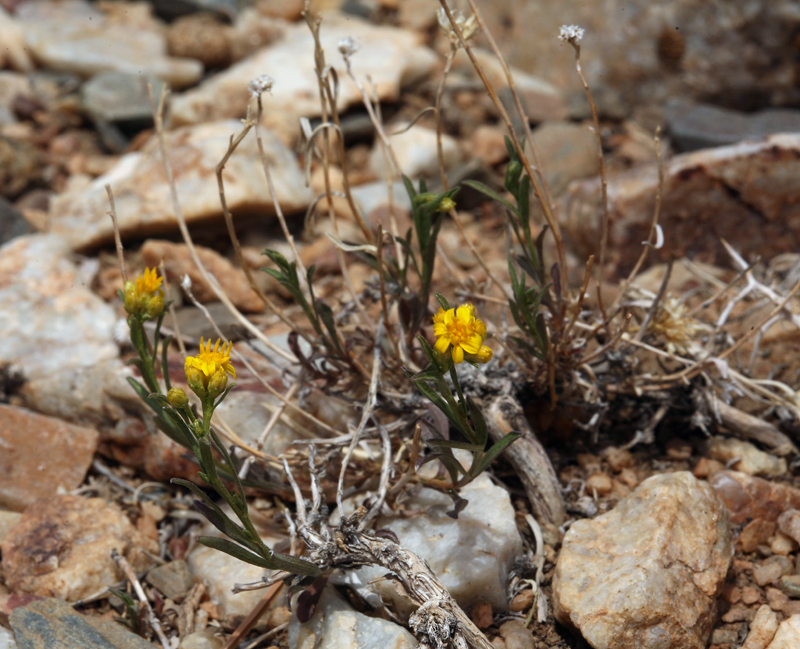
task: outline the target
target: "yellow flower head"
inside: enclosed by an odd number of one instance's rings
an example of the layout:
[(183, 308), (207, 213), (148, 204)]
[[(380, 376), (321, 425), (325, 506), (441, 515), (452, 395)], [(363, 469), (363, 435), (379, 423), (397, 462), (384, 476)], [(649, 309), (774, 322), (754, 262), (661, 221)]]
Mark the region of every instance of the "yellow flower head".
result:
[(456, 309), (452, 308), (446, 311), (442, 308), (433, 316), (434, 328), (434, 333), (436, 337), (435, 347), (441, 354), (445, 354), (452, 344), (452, 356), (454, 363), (459, 364), (466, 359), (473, 362), (484, 363), (491, 359), (492, 353), (491, 349), (483, 344), (487, 334), (485, 323), (476, 317), (476, 311), (472, 304), (467, 303), (460, 306)]
[(185, 373), (188, 385), (202, 400), (208, 396), (213, 399), (224, 392), (227, 382), (227, 375), (230, 374), (235, 380), (236, 376), (235, 370), (230, 361), (231, 342), (224, 344), (220, 347), (221, 340), (217, 339), (212, 351), (210, 339), (204, 344), (201, 337), (199, 353), (194, 357), (187, 357), (185, 361)]
[(160, 288), (163, 281), (162, 277), (158, 276), (155, 268), (146, 268), (142, 275), (138, 276), (135, 281), (126, 282), (123, 295), (124, 299), (124, 307), (129, 314), (157, 318), (164, 310), (164, 291)]

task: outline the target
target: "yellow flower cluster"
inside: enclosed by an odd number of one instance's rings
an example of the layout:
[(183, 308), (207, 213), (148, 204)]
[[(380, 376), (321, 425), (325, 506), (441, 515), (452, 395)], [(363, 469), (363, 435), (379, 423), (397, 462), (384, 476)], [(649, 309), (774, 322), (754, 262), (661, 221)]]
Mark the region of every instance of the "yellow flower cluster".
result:
[(220, 395), (225, 389), (227, 382), (227, 375), (230, 374), (235, 380), (236, 376), (235, 370), (230, 362), (231, 342), (224, 344), (220, 347), (221, 340), (218, 338), (212, 350), (210, 338), (204, 345), (201, 337), (199, 354), (193, 357), (187, 357), (185, 361), (185, 373), (188, 386), (202, 399), (207, 396), (213, 399)]
[(151, 318), (157, 318), (164, 310), (164, 291), (160, 288), (163, 281), (162, 277), (158, 276), (155, 268), (146, 268), (142, 275), (138, 276), (135, 281), (126, 281), (124, 289), (124, 308), (129, 314)]
[(492, 350), (484, 344), (487, 334), (486, 324), (477, 317), (474, 306), (467, 302), (456, 309), (452, 308), (446, 311), (440, 307), (439, 312), (433, 316), (434, 332), (436, 339), (435, 348), (442, 354), (446, 354), (452, 345), (451, 353), (454, 363), (458, 364), (466, 360), (477, 363), (487, 363), (492, 357)]

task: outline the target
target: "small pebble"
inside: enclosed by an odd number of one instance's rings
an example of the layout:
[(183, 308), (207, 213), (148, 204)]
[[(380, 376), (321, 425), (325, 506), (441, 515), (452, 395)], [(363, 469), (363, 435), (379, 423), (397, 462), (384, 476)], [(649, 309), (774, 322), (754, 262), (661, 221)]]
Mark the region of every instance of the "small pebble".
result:
[(800, 575), (784, 575), (781, 579), (781, 589), (786, 595), (793, 599), (800, 599)]
[(710, 643), (718, 645), (725, 644), (735, 645), (738, 640), (738, 633), (736, 629), (722, 628), (718, 628), (713, 631)]
[(777, 555), (783, 555), (785, 556), (798, 549), (798, 544), (794, 539), (780, 531), (778, 531), (770, 545), (771, 550)]
[(739, 536), (738, 542), (744, 553), (750, 553), (755, 551), (758, 546), (765, 543), (774, 535), (776, 527), (775, 523), (761, 518), (756, 518), (745, 526)]
[(471, 613), (471, 618), (473, 622), (479, 629), (483, 630), (489, 628), (493, 622), (493, 612), (491, 604), (487, 602), (481, 602), (473, 607)]
[(615, 473), (619, 473), (625, 468), (633, 466), (634, 460), (632, 455), (629, 450), (611, 446), (605, 449), (601, 453), (601, 457), (606, 460), (609, 466)]
[(514, 612), (520, 612), (527, 611), (532, 605), (534, 598), (534, 593), (532, 589), (526, 589), (517, 594), (513, 599), (510, 605), (510, 610)]
[(699, 479), (705, 479), (725, 469), (723, 464), (719, 461), (702, 457), (698, 462), (694, 469), (693, 474)]
[(769, 587), (765, 589), (767, 603), (773, 611), (779, 612), (783, 610), (785, 606), (789, 601), (788, 596), (780, 590), (776, 588)]
[(761, 590), (751, 586), (746, 586), (742, 588), (741, 595), (741, 599), (744, 604), (749, 606), (758, 602), (762, 600), (762, 592)]
[(781, 576), (793, 574), (794, 568), (794, 563), (789, 557), (781, 555), (775, 555), (763, 561), (765, 564), (770, 563), (774, 563), (780, 566), (781, 570)]
[(666, 445), (666, 453), (667, 457), (673, 460), (689, 460), (692, 456), (692, 447), (689, 442), (676, 438), (671, 438)]
[(505, 642), (507, 649), (536, 649), (536, 645), (532, 633), (521, 620), (509, 620), (500, 627), (500, 633)]
[(777, 615), (766, 605), (762, 605), (758, 610), (751, 624), (748, 635), (741, 649), (765, 649), (772, 640), (778, 627)]
[(759, 586), (765, 586), (779, 579), (782, 575), (782, 567), (780, 564), (773, 562), (769, 563), (765, 562), (754, 567), (753, 572), (754, 579)]
[(721, 598), (725, 601), (731, 604), (738, 603), (742, 598), (742, 589), (737, 586), (733, 584), (725, 584), (721, 594)]
[(596, 492), (598, 496), (603, 496), (608, 494), (614, 486), (611, 478), (606, 472), (599, 471), (590, 475), (586, 480), (586, 490), (588, 494), (592, 494)]
[(601, 459), (596, 455), (585, 453), (579, 453), (576, 458), (579, 466), (590, 471), (598, 471), (601, 467)]
[(212, 631), (207, 629), (203, 631), (192, 633), (184, 637), (180, 642), (179, 649), (219, 649), (224, 645), (222, 638), (216, 636)]
[(720, 618), (722, 621), (728, 623), (747, 621), (753, 618), (754, 612), (749, 608), (742, 606), (734, 606)]
[(617, 479), (628, 487), (632, 489), (638, 486), (639, 482), (640, 482), (636, 473), (634, 470), (628, 467), (624, 467), (619, 473)]

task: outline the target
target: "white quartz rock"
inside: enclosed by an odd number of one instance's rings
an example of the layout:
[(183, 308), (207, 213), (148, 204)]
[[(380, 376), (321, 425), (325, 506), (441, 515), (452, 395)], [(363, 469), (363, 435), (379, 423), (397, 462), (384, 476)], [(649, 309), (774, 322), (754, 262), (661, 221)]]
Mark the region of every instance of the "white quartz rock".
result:
[[(467, 610), (473, 605), (484, 601), (490, 603), (495, 611), (506, 610), (508, 606), (506, 585), (510, 566), (522, 551), (522, 542), (516, 526), (514, 512), (508, 493), (496, 485), (484, 474), (461, 490), (460, 495), (470, 502), (455, 521), (446, 514), (453, 509), (453, 501), (442, 493), (426, 488), (402, 504), (405, 509), (419, 512), (408, 518), (380, 517), (375, 525), (376, 529), (386, 528), (395, 533), (401, 546), (426, 560), (433, 571), (461, 607)], [(410, 614), (415, 608), (408, 599), (399, 595), (392, 582), (381, 580), (373, 585), (385, 600), (392, 600), (402, 614)], [(351, 578), (356, 579), (363, 585), (386, 574), (386, 568), (369, 567), (358, 570)]]
[(113, 329), (116, 318), (112, 307), (91, 291), (88, 285), (92, 279), (83, 276), (79, 267), (69, 259), (69, 248), (62, 238), (50, 235), (33, 234), (15, 238), (0, 248), (0, 363), (10, 363), (29, 379), (49, 377), (63, 370), (89, 367), (118, 357), (118, 348), (113, 338)]
[(795, 649), (800, 646), (800, 615), (795, 614), (781, 623), (774, 637), (766, 649)]
[(553, 581), (554, 610), (557, 621), (575, 627), (595, 649), (634, 647), (641, 649), (704, 649), (716, 617), (716, 599), (721, 589), (733, 554), (732, 535), (727, 511), (710, 485), (699, 481), (688, 471), (653, 476), (645, 481), (611, 511), (594, 519), (576, 521), (565, 535)]
[(293, 649), (412, 649), (418, 645), (413, 636), (401, 626), (386, 620), (372, 618), (352, 610), (329, 585), (324, 592), (318, 603), (313, 616), (307, 623), (301, 624), (294, 614), (288, 626), (288, 645)]

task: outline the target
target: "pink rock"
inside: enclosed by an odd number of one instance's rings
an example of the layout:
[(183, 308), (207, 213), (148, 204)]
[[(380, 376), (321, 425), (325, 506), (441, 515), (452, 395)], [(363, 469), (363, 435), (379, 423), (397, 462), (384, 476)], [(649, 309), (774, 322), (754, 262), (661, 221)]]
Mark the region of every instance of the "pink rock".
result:
[(92, 428), (68, 424), (58, 419), (40, 415), (24, 409), (0, 404), (0, 490), (0, 506), (20, 512), (39, 498), (55, 495), (59, 487), (70, 490), (81, 484), (91, 463), (98, 442), (98, 432)]
[(800, 508), (800, 490), (792, 487), (734, 471), (722, 471), (712, 476), (709, 481), (730, 513), (732, 524), (740, 524), (758, 518), (774, 522), (786, 510)]

